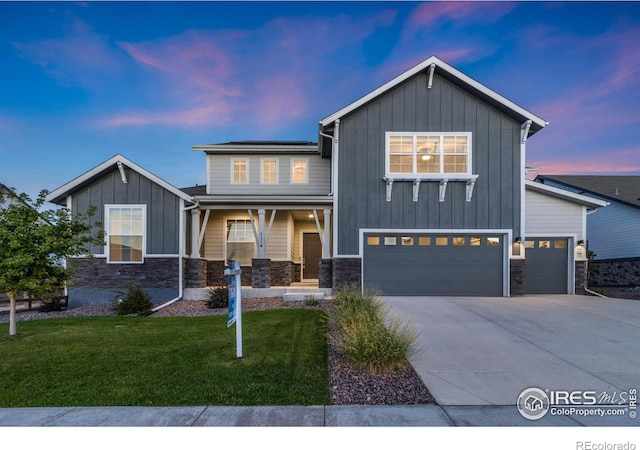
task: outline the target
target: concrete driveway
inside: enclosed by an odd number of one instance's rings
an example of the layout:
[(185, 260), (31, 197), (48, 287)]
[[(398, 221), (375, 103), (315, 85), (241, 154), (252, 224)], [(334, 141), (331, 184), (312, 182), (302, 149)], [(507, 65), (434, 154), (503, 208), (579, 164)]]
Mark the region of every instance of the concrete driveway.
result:
[(450, 297), (383, 297), (394, 314), (414, 324), (419, 334), (420, 355), (410, 362), (440, 405), (515, 405), (519, 395), (526, 388), (534, 387), (544, 390), (589, 390), (610, 393), (640, 389), (640, 301), (565, 295), (546, 295), (505, 298)]

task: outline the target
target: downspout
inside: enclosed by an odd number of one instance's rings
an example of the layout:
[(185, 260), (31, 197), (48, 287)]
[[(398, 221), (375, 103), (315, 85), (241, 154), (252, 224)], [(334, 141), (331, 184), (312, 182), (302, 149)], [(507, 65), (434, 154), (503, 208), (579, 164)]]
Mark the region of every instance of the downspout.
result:
[(324, 137), (331, 139), (332, 147), (332, 162), (330, 176), (331, 176), (330, 183), (330, 193), (327, 195), (332, 196), (333, 194), (333, 182), (335, 174), (334, 173), (333, 157), (334, 149), (334, 136), (330, 135), (319, 130), (319, 134)]
[(174, 303), (181, 300), (183, 297), (183, 272), (184, 250), (184, 218), (186, 212), (199, 207), (199, 204), (196, 200), (193, 206), (187, 207), (184, 206), (184, 200), (181, 199), (180, 217), (179, 224), (179, 255), (178, 259), (179, 269), (179, 277), (178, 296), (148, 311), (139, 314), (139, 316), (149, 316), (162, 309), (169, 306)]
[(334, 172), (334, 177), (332, 181), (333, 207), (333, 226), (332, 230), (333, 244), (333, 257), (339, 255), (338, 246), (338, 176), (339, 143), (340, 129), (340, 119), (335, 120), (334, 142), (332, 156), (332, 168)]

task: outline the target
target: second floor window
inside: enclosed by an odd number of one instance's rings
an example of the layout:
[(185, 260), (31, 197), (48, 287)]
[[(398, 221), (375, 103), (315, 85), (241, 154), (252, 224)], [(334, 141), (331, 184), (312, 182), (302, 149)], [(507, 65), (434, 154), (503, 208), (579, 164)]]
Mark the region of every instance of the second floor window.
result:
[(278, 159), (261, 159), (261, 184), (278, 184)]
[(231, 161), (231, 177), (232, 183), (237, 184), (245, 184), (249, 182), (248, 170), (249, 168), (248, 160), (242, 159), (235, 159)]
[(304, 184), (308, 183), (308, 159), (291, 159), (291, 184)]
[(425, 177), (429, 175), (471, 175), (470, 157), (471, 153), (471, 133), (419, 133), (387, 132), (386, 137), (386, 144), (387, 160), (386, 175), (392, 177)]

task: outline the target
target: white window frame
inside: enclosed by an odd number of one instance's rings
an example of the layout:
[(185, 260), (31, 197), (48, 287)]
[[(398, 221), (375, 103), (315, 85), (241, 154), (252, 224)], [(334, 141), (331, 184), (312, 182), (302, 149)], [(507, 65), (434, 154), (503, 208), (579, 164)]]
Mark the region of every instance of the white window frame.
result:
[[(108, 264), (143, 264), (147, 255), (146, 251), (147, 239), (147, 205), (143, 204), (106, 204), (105, 207), (104, 223), (106, 237), (105, 238), (106, 242), (105, 247), (105, 251)], [(111, 243), (110, 218), (110, 211), (113, 209), (121, 209), (119, 208), (138, 209), (142, 209), (142, 257), (141, 261), (114, 261), (111, 259), (110, 248)], [(120, 234), (119, 234), (116, 236), (125, 236)]]
[[(279, 184), (279, 158), (260, 158), (260, 184), (271, 185)], [(265, 162), (275, 162), (275, 181), (265, 181), (264, 176), (265, 172), (264, 167)]]
[[(228, 233), (228, 223), (231, 221), (245, 221), (249, 222), (250, 227), (251, 226), (249, 217), (240, 215), (233, 215), (229, 216), (223, 216), (223, 249), (224, 259), (226, 262), (229, 258), (228, 249), (228, 241), (227, 237)], [(252, 234), (253, 238), (253, 254), (251, 259), (256, 258), (257, 252), (257, 243), (255, 240), (255, 235)], [(250, 261), (249, 266), (253, 264)]]
[[(309, 184), (309, 158), (292, 158), (290, 165), (290, 184), (297, 184), (301, 185), (305, 184)], [(304, 161), (305, 165), (305, 181), (303, 182), (298, 181), (294, 181), (294, 164), (300, 161)]]
[[(249, 159), (245, 158), (235, 158), (230, 160), (231, 161), (230, 166), (230, 184), (249, 184), (250, 180), (250, 163)], [(235, 166), (236, 162), (244, 162), (246, 169), (246, 181), (235, 181)]]
[[(385, 177), (389, 179), (416, 179), (427, 180), (432, 179), (436, 180), (441, 179), (461, 179), (472, 178), (472, 132), (385, 132)], [(467, 170), (463, 172), (450, 173), (444, 172), (444, 155), (444, 138), (450, 136), (463, 136), (467, 138), (467, 152), (463, 155), (467, 156)], [(413, 167), (412, 173), (399, 173), (390, 171), (390, 139), (392, 136), (413, 137), (412, 161)], [(439, 153), (436, 154), (439, 156), (440, 171), (435, 173), (417, 173), (417, 137), (440, 137)]]

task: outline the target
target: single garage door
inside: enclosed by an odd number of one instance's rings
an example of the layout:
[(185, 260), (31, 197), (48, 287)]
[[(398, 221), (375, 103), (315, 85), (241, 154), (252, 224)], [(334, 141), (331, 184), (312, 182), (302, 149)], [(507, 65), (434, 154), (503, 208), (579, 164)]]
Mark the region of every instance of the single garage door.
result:
[(364, 235), (363, 252), (363, 286), (377, 288), (385, 295), (414, 296), (503, 296), (504, 258), (504, 235), (439, 235), (370, 233)]
[(532, 238), (528, 237), (525, 242), (526, 271), (525, 278), (525, 292), (528, 294), (568, 294), (568, 266), (569, 262), (568, 241), (566, 238)]

